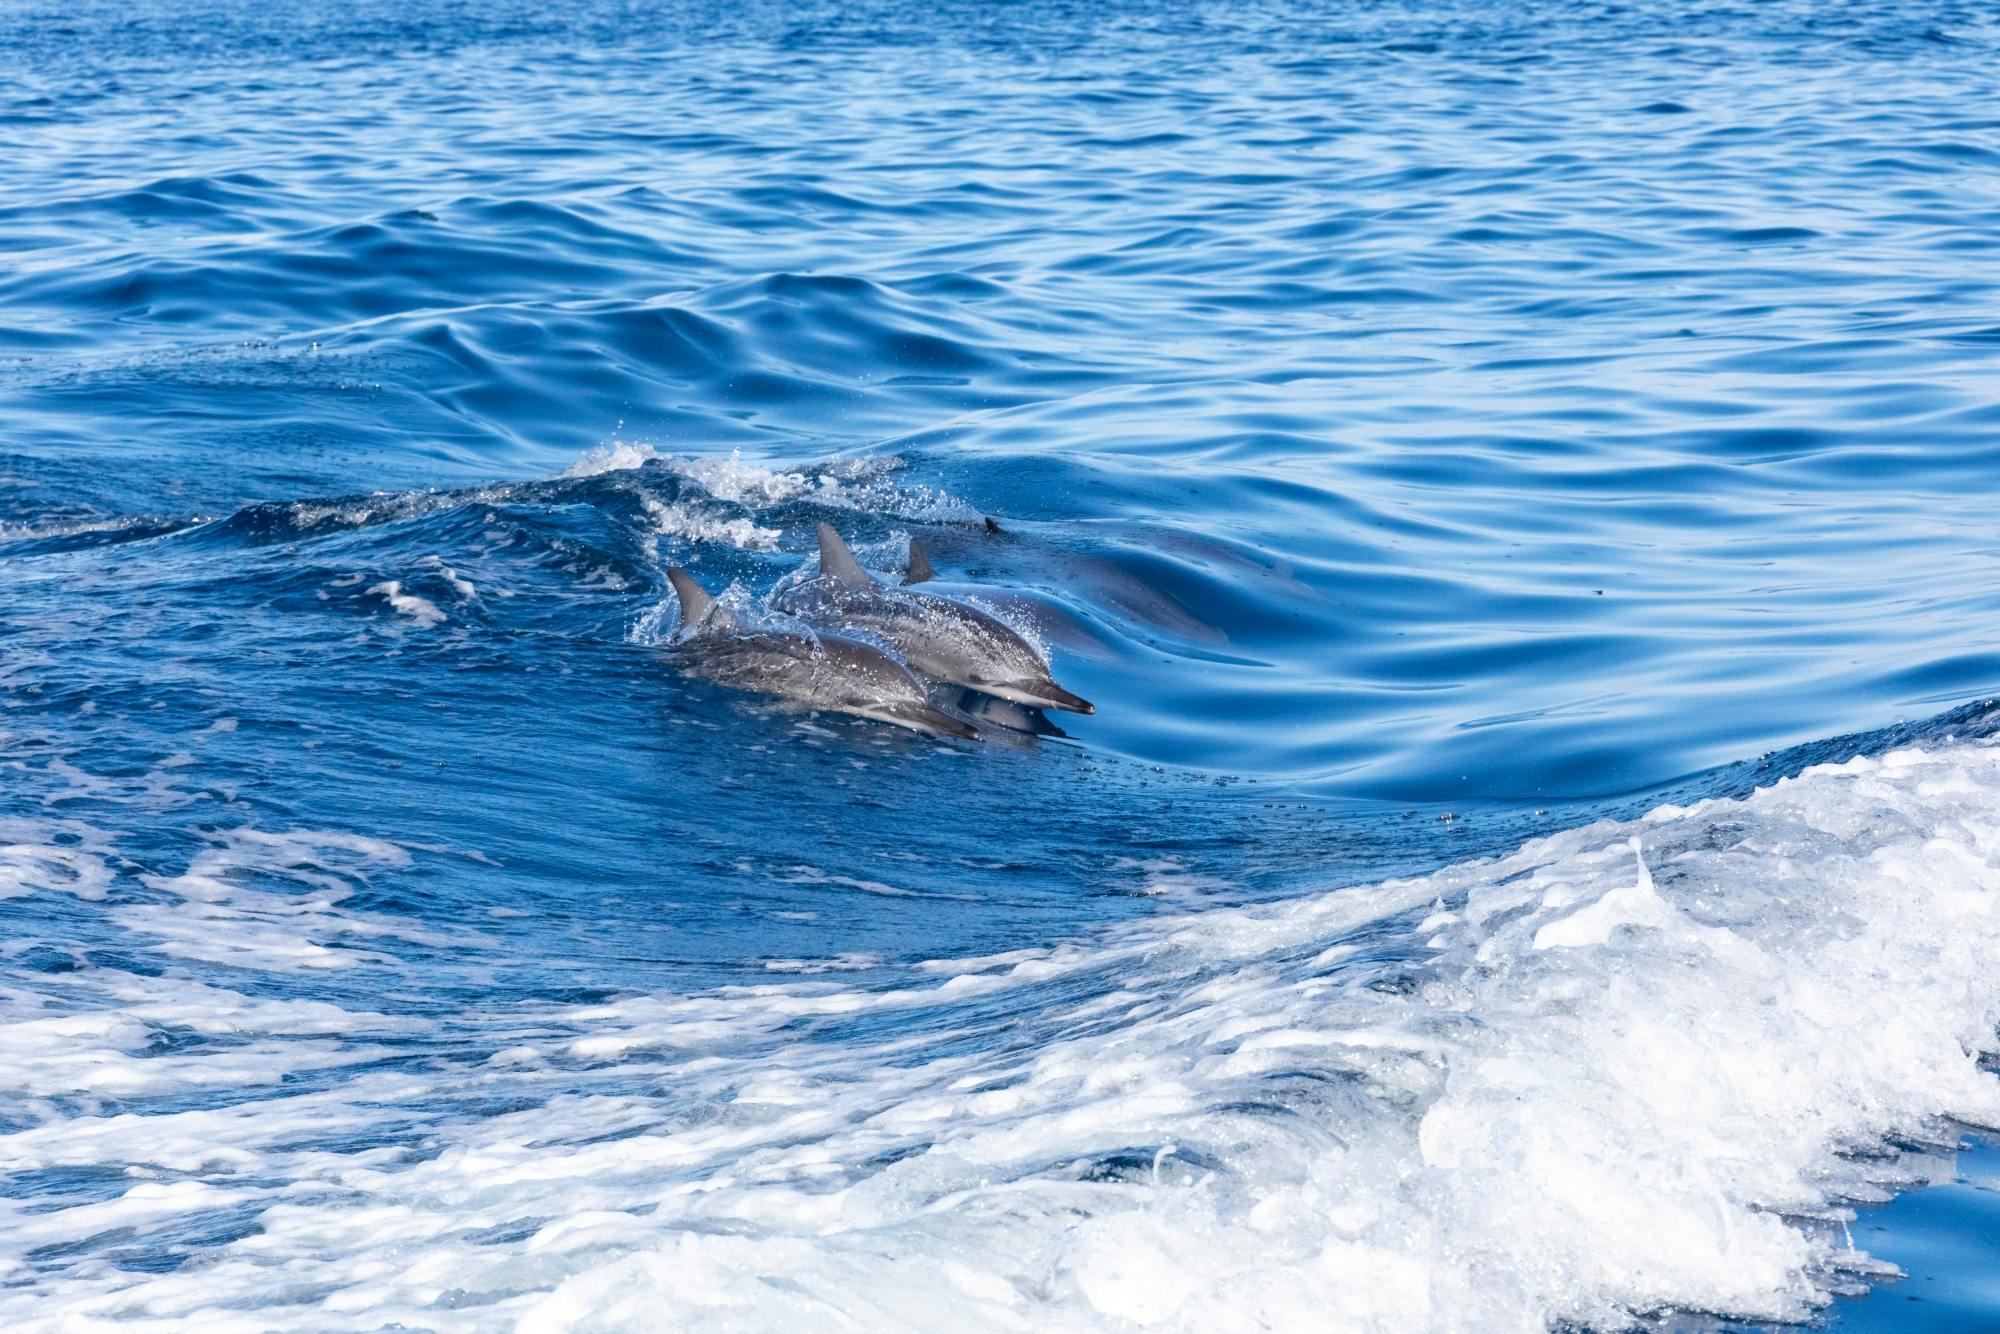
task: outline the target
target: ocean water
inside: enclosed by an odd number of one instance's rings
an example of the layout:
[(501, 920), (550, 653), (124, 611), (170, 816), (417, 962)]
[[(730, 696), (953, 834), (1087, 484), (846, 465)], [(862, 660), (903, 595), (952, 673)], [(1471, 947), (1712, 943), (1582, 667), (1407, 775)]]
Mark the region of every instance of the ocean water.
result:
[[(0, 15), (0, 1324), (25, 1329), (852, 1330), (1971, 1330), (1999, 1327), (2000, 1075), (2000, 111), (2000, 25), (1984, 6), (1912, 3), (1011, 5), (252, 4), (4, 0)], [(920, 537), (946, 580), (1037, 639), (1097, 714), (960, 744), (736, 694), (676, 670), (666, 566), (683, 563), (750, 617), (810, 556), (823, 521), (884, 572)]]

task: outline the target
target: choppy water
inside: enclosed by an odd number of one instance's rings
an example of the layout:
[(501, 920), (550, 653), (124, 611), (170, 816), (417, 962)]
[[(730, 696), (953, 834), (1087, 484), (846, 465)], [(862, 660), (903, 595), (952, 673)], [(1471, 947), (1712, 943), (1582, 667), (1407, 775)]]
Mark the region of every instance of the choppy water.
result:
[[(1990, 1326), (1991, 1150), (1952, 1164), (1966, 1127), (1999, 1124), (2000, 756), (2000, 616), (2000, 29), (1981, 8), (1879, 4), (682, 7), (361, 4), (323, 8), (11, 3), (0, 8), (0, 645), (0, 1311), (11, 1329), (97, 1319), (226, 1328), (1617, 1328), (1831, 1318), (1856, 1329)], [(1051, 649), (1062, 681), (1100, 705), (1060, 737), (949, 745), (840, 716), (803, 717), (679, 676), (660, 652), (675, 561), (752, 607), (806, 558), (823, 520), (888, 569), (908, 535)]]

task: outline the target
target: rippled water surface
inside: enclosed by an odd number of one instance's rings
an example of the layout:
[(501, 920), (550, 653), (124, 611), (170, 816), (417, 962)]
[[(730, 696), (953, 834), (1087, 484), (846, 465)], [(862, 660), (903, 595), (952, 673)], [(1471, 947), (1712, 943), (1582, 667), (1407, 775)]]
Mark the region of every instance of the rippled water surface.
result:
[[(1894, 4), (627, 7), (19, 3), (0, 3), (0, 690), (0, 1308), (10, 1329), (96, 1319), (224, 1328), (1670, 1328), (1816, 1319), (1889, 1330), (1920, 1295), (1931, 1329), (1994, 1325), (1990, 1148), (1952, 1160), (1968, 1127), (2000, 1125), (2000, 757), (1988, 694), (2000, 690), (2000, 26), (1979, 6)], [(676, 670), (667, 566), (682, 563), (750, 619), (806, 564), (823, 521), (891, 578), (917, 536), (946, 584), (1030, 634), (1096, 714), (958, 744), (739, 695)]]

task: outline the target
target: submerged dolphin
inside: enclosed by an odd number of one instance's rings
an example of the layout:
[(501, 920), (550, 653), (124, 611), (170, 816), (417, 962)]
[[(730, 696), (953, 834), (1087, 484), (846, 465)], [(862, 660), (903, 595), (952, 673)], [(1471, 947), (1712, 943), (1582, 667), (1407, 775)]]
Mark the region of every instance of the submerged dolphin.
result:
[(943, 595), (916, 591), (907, 586), (931, 578), (930, 562), (913, 540), (909, 578), (903, 587), (883, 586), (864, 570), (830, 524), (818, 525), (821, 576), (782, 591), (773, 603), (780, 610), (812, 620), (871, 632), (891, 644), (915, 670), (936, 680), (976, 690), (1024, 706), (1091, 714), (1095, 706), (1056, 684), (1042, 654), (1006, 624), (989, 614)]
[(976, 727), (930, 705), (923, 687), (901, 663), (870, 644), (838, 634), (813, 635), (743, 627), (684, 570), (676, 566), (667, 572), (680, 606), (680, 627), (686, 634), (679, 651), (690, 672), (736, 688), (783, 697), (813, 707), (849, 713), (924, 732), (974, 740), (981, 736)]

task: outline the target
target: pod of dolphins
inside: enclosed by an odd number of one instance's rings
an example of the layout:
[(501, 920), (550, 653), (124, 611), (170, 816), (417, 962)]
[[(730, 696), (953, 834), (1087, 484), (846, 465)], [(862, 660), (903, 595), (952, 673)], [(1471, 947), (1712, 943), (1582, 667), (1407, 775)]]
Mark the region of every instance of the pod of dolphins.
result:
[[(973, 722), (933, 705), (928, 687), (956, 687), (960, 708), (1032, 732), (1037, 715), (1021, 711), (1053, 709), (1090, 715), (1095, 706), (1057, 684), (1043, 655), (1011, 627), (984, 611), (935, 591), (914, 588), (936, 577), (925, 552), (912, 538), (909, 567), (901, 584), (884, 584), (863, 568), (830, 524), (818, 526), (819, 574), (780, 591), (772, 607), (813, 626), (811, 633), (746, 626), (712, 598), (686, 570), (675, 566), (667, 572), (680, 606), (678, 653), (686, 670), (718, 683), (932, 734), (975, 740), (982, 735)], [(855, 633), (872, 635), (895, 650), (888, 653)]]

